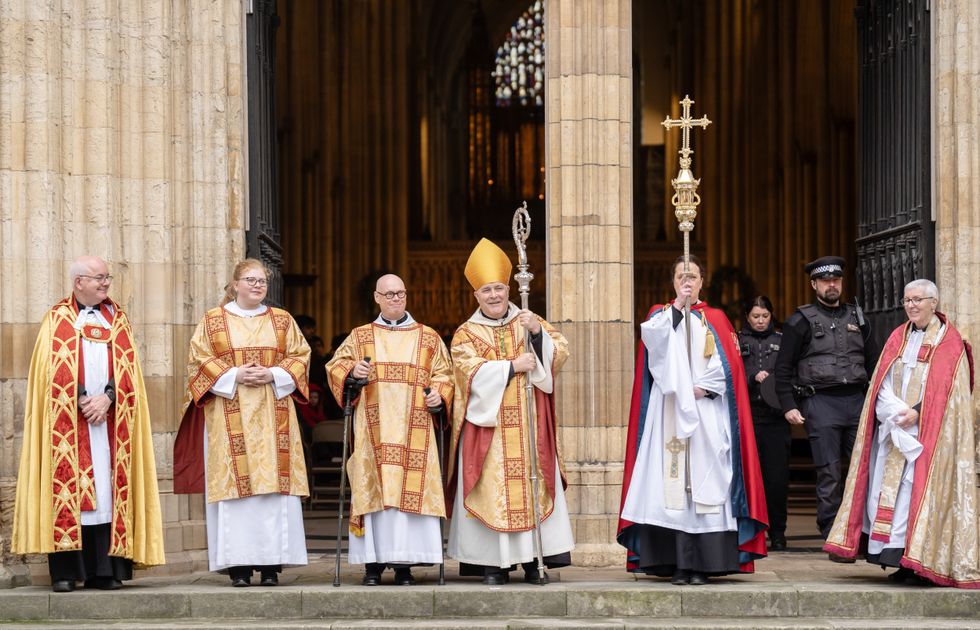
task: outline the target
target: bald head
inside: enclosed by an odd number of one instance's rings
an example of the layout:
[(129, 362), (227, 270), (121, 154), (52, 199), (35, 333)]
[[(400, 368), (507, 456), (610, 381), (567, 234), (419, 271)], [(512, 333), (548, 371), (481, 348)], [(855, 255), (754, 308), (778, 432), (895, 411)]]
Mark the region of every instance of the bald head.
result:
[(404, 290), (404, 283), (400, 277), (394, 274), (385, 274), (378, 278), (375, 290), (381, 293), (392, 291)]
[(380, 308), (382, 317), (390, 321), (396, 321), (402, 318), (405, 314), (407, 302), (407, 296), (404, 283), (400, 277), (394, 274), (385, 274), (377, 280), (374, 298)]
[(111, 280), (106, 262), (99, 257), (86, 255), (76, 258), (69, 267), (69, 274), (75, 299), (82, 305), (91, 306), (99, 304), (107, 298)]

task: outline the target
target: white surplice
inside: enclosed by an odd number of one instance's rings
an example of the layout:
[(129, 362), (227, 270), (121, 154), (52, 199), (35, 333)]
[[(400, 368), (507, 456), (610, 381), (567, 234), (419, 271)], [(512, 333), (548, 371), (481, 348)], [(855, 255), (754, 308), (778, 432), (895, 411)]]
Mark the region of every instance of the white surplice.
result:
[[(298, 496), (275, 494), (264, 494), (242, 498), (206, 503), (206, 524), (208, 543), (209, 568), (212, 572), (236, 566), (299, 566), (308, 564), (301, 500)], [(271, 370), (274, 380), (272, 384), (277, 400), (287, 396), (295, 389), (295, 381), (281, 368), (274, 366)], [(233, 367), (220, 378), (211, 389), (212, 394), (230, 399), (234, 397), (237, 386), (235, 379), (238, 368)], [(253, 317), (264, 313), (267, 307), (261, 304), (257, 309), (244, 310), (233, 301), (223, 307), (233, 314), (243, 317)], [(206, 466), (207, 458), (208, 434), (205, 426), (204, 437), (204, 461)]]
[[(907, 460), (896, 500), (889, 541), (885, 542), (868, 538), (868, 554), (879, 554), (886, 548), (905, 549), (910, 501), (915, 463), (923, 448), (917, 439), (919, 422), (905, 430), (896, 425), (900, 413), (910, 408), (904, 400), (909, 381), (916, 366), (918, 354), (925, 335), (925, 330), (915, 330), (910, 333), (904, 353), (882, 380), (875, 405), (877, 423), (875, 437), (872, 441), (870, 459), (872, 465), (863, 528), (864, 533), (869, 534), (876, 517), (886, 459), (892, 449), (898, 449)], [(896, 377), (901, 379), (901, 398), (894, 391), (894, 381)], [(924, 366), (923, 384), (928, 375), (928, 366)], [(941, 329), (936, 343), (945, 331)]]
[[(364, 514), (364, 536), (350, 535), (348, 560), (350, 564), (379, 563), (408, 564), (438, 564), (442, 562), (443, 552), (442, 535), (439, 516), (406, 513), (390, 507), (382, 511)], [(407, 311), (401, 322), (390, 322), (379, 315), (374, 323), (394, 329), (417, 324)]]
[[(635, 465), (621, 516), (635, 523), (649, 524), (690, 533), (704, 533), (737, 530), (737, 524), (732, 512), (730, 490), (733, 473), (727, 380), (720, 357), (719, 343), (711, 357), (704, 357), (707, 327), (694, 312), (691, 317), (691, 356), (693, 365), (689, 365), (685, 326), (683, 321), (673, 328), (673, 307), (659, 312), (641, 325), (641, 337), (649, 356), (648, 365), (653, 381)], [(688, 441), (687, 468), (681, 462), (679, 473), (680, 483), (665, 484), (665, 463), (669, 466), (671, 455), (665, 447), (674, 436)], [(715, 398), (694, 398), (694, 386), (716, 394)], [(681, 491), (668, 502), (669, 487), (678, 487)], [(685, 478), (690, 478), (690, 492), (686, 492)]]
[[(108, 421), (97, 425), (88, 424), (89, 439), (92, 461), (96, 503), (94, 511), (81, 511), (81, 525), (86, 526), (110, 523), (112, 519), (112, 508), (111, 457), (108, 433)], [(80, 390), (85, 392), (89, 397), (103, 394), (109, 379), (109, 361), (108, 344), (90, 341), (83, 337), (81, 341), (84, 371), (84, 382)], [(111, 326), (99, 309), (80, 308), (74, 327), (79, 330), (86, 325), (98, 325), (107, 331)], [(113, 306), (109, 305), (110, 313)]]
[[(500, 532), (487, 528), (477, 519), (469, 516), (463, 504), (463, 476), (461, 472), (457, 476), (457, 486), (449, 535), (448, 554), (461, 562), (502, 568), (534, 560), (533, 530), (522, 532)], [(468, 423), (482, 427), (494, 427), (498, 425), (498, 414), (509, 379), (511, 366), (508, 360), (485, 361), (473, 377), (465, 419)], [(553, 512), (541, 524), (542, 556), (551, 556), (569, 552), (575, 548), (567, 506), (556, 458), (555, 469), (555, 495)], [(555, 349), (551, 337), (542, 329), (541, 355), (529, 375), (532, 385), (550, 395), (554, 388), (552, 365)], [(470, 322), (494, 327), (506, 325), (518, 315), (519, 309), (511, 302), (506, 318), (499, 320), (487, 319), (479, 310), (470, 318)], [(457, 470), (463, 472), (462, 449), (458, 449)], [(541, 479), (539, 492), (545, 492), (545, 485)]]

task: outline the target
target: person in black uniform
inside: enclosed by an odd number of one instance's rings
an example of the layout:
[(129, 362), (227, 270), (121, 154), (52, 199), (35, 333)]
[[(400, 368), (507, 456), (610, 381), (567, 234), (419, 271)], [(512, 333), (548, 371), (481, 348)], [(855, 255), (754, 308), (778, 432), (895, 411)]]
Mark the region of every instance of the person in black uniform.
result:
[[(864, 400), (865, 391), (880, 351), (858, 306), (841, 302), (845, 259), (827, 255), (804, 266), (816, 295), (816, 302), (799, 307), (784, 324), (781, 348), (775, 364), (776, 390), (785, 419), (791, 424), (804, 425), (808, 435), (816, 474), (817, 526), (825, 540), (829, 533), (842, 499), (843, 479), (842, 464), (850, 457)], [(831, 555), (831, 560), (854, 562)]]
[(781, 333), (776, 330), (772, 304), (767, 296), (758, 296), (747, 306), (745, 314), (746, 321), (739, 333), (739, 343), (747, 381), (754, 427), (769, 518), (770, 549), (774, 551), (786, 550), (787, 544), (785, 535), (787, 515), (787, 499), (789, 476), (789, 460), (791, 444), (790, 425), (783, 417), (781, 411), (770, 406), (762, 397), (761, 384), (768, 379), (775, 378), (772, 374), (781, 343)]

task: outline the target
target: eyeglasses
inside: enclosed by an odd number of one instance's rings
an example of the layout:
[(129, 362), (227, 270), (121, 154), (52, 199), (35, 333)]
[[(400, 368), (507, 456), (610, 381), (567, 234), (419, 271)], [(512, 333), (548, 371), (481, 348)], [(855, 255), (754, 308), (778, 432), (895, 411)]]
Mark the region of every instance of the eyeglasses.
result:
[(903, 298), (900, 303), (904, 306), (917, 306), (924, 300), (936, 299), (932, 297), (924, 296), (926, 297), (919, 297)]
[(382, 293), (376, 291), (375, 293), (384, 297), (389, 300), (397, 299), (402, 299), (406, 297), (408, 291), (402, 290), (400, 291), (390, 291)]
[(96, 283), (101, 284), (105, 283), (107, 284), (112, 282), (114, 276), (108, 275), (98, 275), (94, 276), (90, 275), (79, 274), (78, 277), (93, 279)]
[(268, 285), (268, 280), (264, 278), (248, 277), (244, 277), (239, 279), (245, 282), (248, 286), (253, 287), (259, 286), (260, 287), (264, 287)]

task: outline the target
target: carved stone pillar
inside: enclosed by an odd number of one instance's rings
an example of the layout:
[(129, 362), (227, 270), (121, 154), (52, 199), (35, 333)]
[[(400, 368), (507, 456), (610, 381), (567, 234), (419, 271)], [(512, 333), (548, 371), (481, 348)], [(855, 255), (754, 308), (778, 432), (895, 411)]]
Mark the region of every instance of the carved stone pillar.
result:
[[(42, 3), (31, 0), (5, 0), (0, 17), (0, 325), (0, 587), (25, 580), (23, 559), (9, 555), (15, 479), (20, 457), (26, 377), (39, 321), (52, 304), (69, 294), (68, 263), (79, 254), (105, 257), (115, 279), (109, 295), (123, 305), (132, 320), (148, 392), (170, 570), (190, 570), (187, 550), (205, 548), (202, 498), (173, 495), (171, 453), (184, 386), (188, 339), (205, 309), (217, 304), (232, 266), (244, 253), (244, 139), (241, 0), (146, 0)], [(43, 557), (29, 563), (31, 573), (47, 575)]]
[[(980, 340), (980, 291), (975, 280), (980, 273), (980, 187), (980, 145), (976, 142), (980, 134), (980, 5), (970, 0), (937, 0), (932, 3), (933, 60), (933, 149), (934, 161), (933, 194), (936, 224), (936, 279), (940, 293), (939, 309), (947, 314), (962, 335), (976, 347)], [(980, 414), (980, 399), (974, 395), (975, 408)]]
[(556, 323), (570, 342), (571, 356), (558, 382), (560, 436), (570, 483), (568, 497), (576, 542), (575, 563), (596, 565), (622, 562), (625, 552), (615, 542), (634, 351), (633, 313), (632, 118), (631, 0), (549, 0), (546, 11), (546, 134), (548, 301), (548, 320)]

